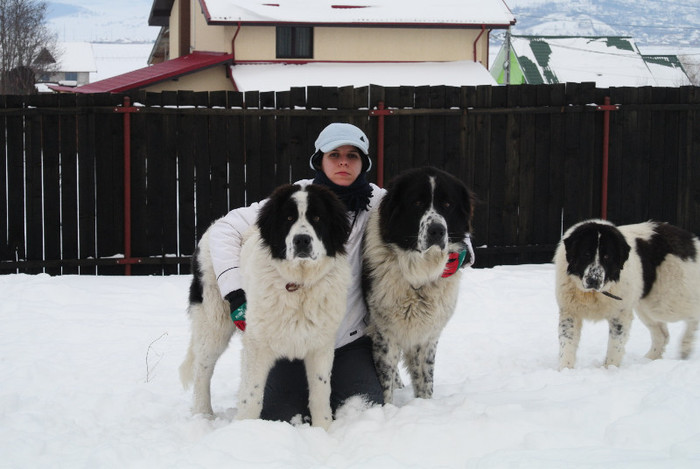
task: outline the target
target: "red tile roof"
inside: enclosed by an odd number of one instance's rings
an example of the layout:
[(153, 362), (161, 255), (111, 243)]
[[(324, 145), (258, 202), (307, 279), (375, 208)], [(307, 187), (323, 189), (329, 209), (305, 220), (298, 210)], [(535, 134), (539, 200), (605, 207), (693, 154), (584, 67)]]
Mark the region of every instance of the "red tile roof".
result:
[(227, 62), (232, 62), (234, 55), (217, 52), (201, 52), (195, 51), (190, 54), (120, 75), (78, 87), (69, 87), (53, 85), (48, 86), (55, 91), (79, 93), (89, 93), (122, 92), (147, 86), (162, 81), (194, 72)]

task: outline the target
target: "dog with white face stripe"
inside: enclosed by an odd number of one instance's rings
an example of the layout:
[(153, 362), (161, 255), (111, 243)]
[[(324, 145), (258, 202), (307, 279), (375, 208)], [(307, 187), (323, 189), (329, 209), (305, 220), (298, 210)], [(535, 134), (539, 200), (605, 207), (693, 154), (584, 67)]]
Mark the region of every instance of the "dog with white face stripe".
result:
[[(244, 234), (240, 257), (241, 276), (247, 301), (246, 326), (242, 338), (242, 368), (236, 419), (255, 419), (260, 417), (268, 373), (278, 358), (304, 359), (309, 389), (309, 408), (313, 425), (328, 429), (332, 420), (330, 401), (330, 376), (334, 355), (335, 335), (345, 313), (351, 271), (345, 247), (350, 231), (346, 208), (327, 187), (312, 185), (283, 185), (276, 189), (260, 210), (255, 224)], [(208, 229), (200, 241), (193, 263), (193, 278), (188, 311), (192, 322), (192, 334), (187, 356), (180, 368), (180, 375), (184, 386), (194, 383), (194, 400), (193, 413), (212, 416), (210, 385), (215, 365), (236, 330), (230, 315), (229, 303), (221, 297), (212, 263)]]
[(363, 243), (363, 286), (368, 308), (369, 319), (367, 332), (373, 340), (373, 354), (376, 368), (384, 393), (385, 403), (392, 403), (394, 387), (400, 385), (398, 366), (401, 356), (410, 373), (415, 397), (430, 398), (433, 393), (433, 375), (438, 338), (455, 310), (462, 270), (455, 267), (448, 276), (445, 269), (451, 253), (465, 252), (464, 265), (471, 265), (475, 259), (469, 240), (474, 201), (473, 193), (460, 181), (446, 172), (433, 168), (421, 168), (404, 172), (388, 184), (386, 195), (370, 215)]
[(650, 331), (652, 342), (646, 357), (652, 359), (661, 358), (669, 339), (666, 323), (683, 320), (687, 325), (681, 348), (681, 358), (687, 358), (691, 352), (700, 314), (700, 261), (698, 257), (700, 242), (693, 234), (672, 225), (652, 221), (633, 225), (616, 226), (605, 220), (587, 220), (573, 226), (567, 230), (557, 248), (554, 258), (556, 269), (556, 296), (559, 307), (559, 339), (560, 345), (559, 368), (574, 368), (583, 320), (608, 320), (609, 334), (605, 366), (619, 366), (623, 358), (634, 311)]

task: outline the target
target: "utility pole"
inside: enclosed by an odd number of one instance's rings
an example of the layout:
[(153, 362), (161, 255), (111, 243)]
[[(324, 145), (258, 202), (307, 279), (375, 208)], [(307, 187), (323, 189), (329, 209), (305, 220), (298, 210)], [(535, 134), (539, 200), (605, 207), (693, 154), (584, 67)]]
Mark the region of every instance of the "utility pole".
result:
[(510, 59), (511, 61), (510, 54), (511, 56), (510, 49), (511, 51), (510, 42), (510, 27), (508, 27), (505, 34), (505, 44), (504, 48), (505, 52), (504, 69), (504, 81), (506, 85), (510, 85)]

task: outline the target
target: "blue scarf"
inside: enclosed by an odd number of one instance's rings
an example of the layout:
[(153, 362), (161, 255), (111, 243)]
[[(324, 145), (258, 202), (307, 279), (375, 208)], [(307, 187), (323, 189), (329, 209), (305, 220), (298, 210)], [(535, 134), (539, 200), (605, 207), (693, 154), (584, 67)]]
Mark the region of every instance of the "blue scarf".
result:
[(334, 183), (321, 171), (317, 171), (313, 183), (323, 185), (327, 187), (336, 194), (350, 212), (358, 212), (362, 210), (368, 211), (370, 198), (372, 193), (372, 189), (365, 176), (364, 172), (349, 186), (341, 186)]

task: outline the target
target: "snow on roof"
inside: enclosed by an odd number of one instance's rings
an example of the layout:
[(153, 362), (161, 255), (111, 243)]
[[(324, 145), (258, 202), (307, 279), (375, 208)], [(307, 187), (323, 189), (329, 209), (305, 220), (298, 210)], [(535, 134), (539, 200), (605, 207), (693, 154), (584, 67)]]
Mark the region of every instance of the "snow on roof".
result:
[(62, 72), (95, 72), (97, 69), (93, 53), (92, 45), (88, 42), (61, 42), (57, 44), (57, 69)]
[(648, 63), (639, 52), (633, 39), (625, 37), (593, 37), (511, 36), (511, 46), (517, 56), (523, 70), (527, 75), (527, 66), (535, 66), (545, 83), (586, 82), (595, 82), (598, 87), (629, 86), (677, 86), (690, 83), (683, 70), (670, 64)]
[(441, 85), (456, 86), (496, 85), (495, 81), (488, 71), (478, 62), (466, 61), (449, 62), (387, 63), (351, 63), (313, 62), (304, 64), (260, 63), (237, 64), (231, 66), (233, 79), (239, 91), (284, 91), (294, 87), (319, 86), (367, 86), (371, 84), (382, 86), (437, 86)]
[(153, 43), (93, 43), (92, 45), (95, 61), (97, 66), (96, 73), (91, 73), (90, 78), (91, 82), (99, 81), (128, 72), (142, 68), (148, 65), (148, 58), (153, 47)]
[(381, 23), (398, 24), (452, 24), (456, 25), (473, 24), (506, 25), (515, 23), (515, 18), (506, 5), (503, 0), (436, 0), (431, 2), (422, 0), (238, 0), (202, 0), (204, 14), (210, 22), (256, 22), (263, 23), (278, 22), (328, 24), (350, 24), (354, 23), (373, 24)]

